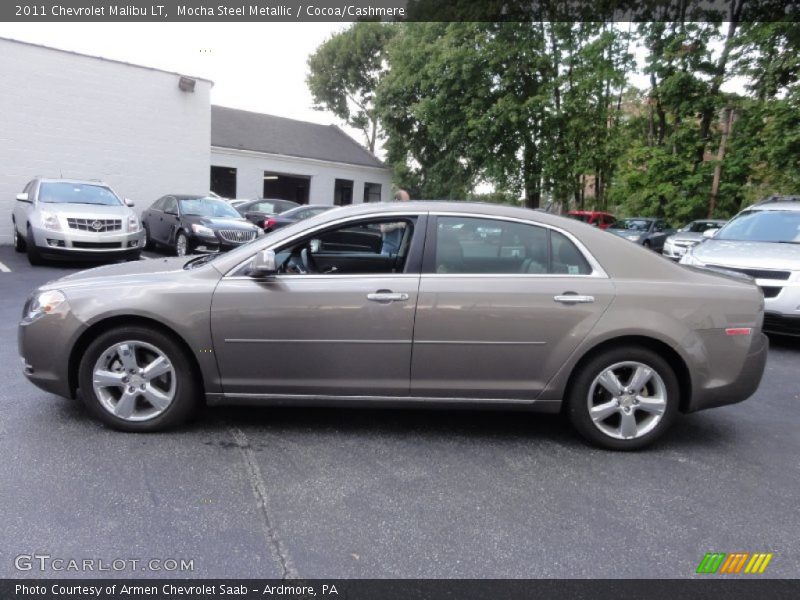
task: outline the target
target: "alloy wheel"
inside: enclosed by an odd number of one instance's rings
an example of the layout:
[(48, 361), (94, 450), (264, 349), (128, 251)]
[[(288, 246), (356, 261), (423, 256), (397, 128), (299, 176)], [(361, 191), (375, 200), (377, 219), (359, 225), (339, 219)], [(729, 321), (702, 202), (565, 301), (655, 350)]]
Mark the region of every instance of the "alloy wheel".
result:
[(635, 361), (627, 361), (614, 364), (606, 368), (595, 377), (589, 389), (587, 400), (589, 415), (594, 425), (604, 434), (615, 439), (628, 440), (642, 437), (654, 429), (662, 419), (667, 407), (667, 389), (663, 379), (655, 369), (643, 363)]
[(117, 343), (102, 352), (93, 369), (92, 380), (94, 391), (102, 407), (114, 416), (127, 421), (145, 421), (156, 417), (169, 408), (175, 398), (177, 383), (175, 368), (165, 353), (153, 345), (146, 342), (131, 340)]
[(179, 234), (176, 241), (176, 254), (179, 256), (185, 256), (187, 253), (187, 238), (183, 234)]

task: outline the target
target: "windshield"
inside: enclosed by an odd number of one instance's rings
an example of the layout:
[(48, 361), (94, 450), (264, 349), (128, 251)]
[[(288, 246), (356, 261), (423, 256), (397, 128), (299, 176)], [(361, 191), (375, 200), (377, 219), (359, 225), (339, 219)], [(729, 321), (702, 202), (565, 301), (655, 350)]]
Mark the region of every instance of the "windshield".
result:
[(711, 221), (694, 221), (684, 230), (688, 232), (698, 233), (702, 233), (710, 229), (718, 229), (722, 227), (723, 223)]
[(180, 200), (180, 210), (183, 215), (187, 215), (207, 217), (242, 218), (240, 214), (226, 202), (218, 199), (210, 198), (197, 198), (193, 199), (186, 199)]
[(122, 204), (119, 198), (108, 188), (100, 185), (60, 182), (41, 183), (39, 190), (38, 201), (43, 203), (64, 204), (86, 204), (95, 205), (118, 206)]
[(650, 226), (651, 221), (646, 220), (642, 219), (623, 219), (617, 223), (616, 227), (622, 229), (638, 231), (648, 231)]
[(764, 210), (742, 212), (720, 230), (714, 239), (745, 241), (800, 243), (800, 211)]

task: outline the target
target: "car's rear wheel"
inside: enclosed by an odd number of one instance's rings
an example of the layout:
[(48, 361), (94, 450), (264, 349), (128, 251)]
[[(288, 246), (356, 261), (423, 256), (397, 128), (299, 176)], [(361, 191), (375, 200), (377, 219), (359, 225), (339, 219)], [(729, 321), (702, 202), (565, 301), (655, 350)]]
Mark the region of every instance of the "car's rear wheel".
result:
[(136, 326), (116, 328), (100, 335), (89, 345), (81, 360), (79, 368), (79, 384), (84, 403), (93, 415), (111, 427), (124, 431), (141, 432), (154, 432), (177, 426), (189, 418), (198, 404), (200, 390), (189, 358), (183, 348), (164, 334), (154, 329)]
[(641, 448), (653, 442), (666, 431), (674, 419), (678, 409), (680, 389), (676, 375), (668, 363), (656, 353), (648, 349), (635, 346), (624, 346), (604, 351), (578, 367), (569, 388), (566, 409), (571, 422), (582, 436), (594, 444), (607, 449), (630, 450)]
[(38, 266), (44, 264), (44, 261), (36, 245), (32, 230), (29, 226), (26, 233), (25, 247), (29, 263), (34, 266)]
[(188, 238), (185, 233), (179, 232), (176, 237), (176, 241), (175, 252), (177, 256), (185, 256), (191, 253), (191, 247)]
[(26, 244), (24, 239), (19, 233), (15, 222), (12, 223), (13, 229), (13, 236), (14, 248), (16, 252), (21, 253), (25, 252), (26, 248)]

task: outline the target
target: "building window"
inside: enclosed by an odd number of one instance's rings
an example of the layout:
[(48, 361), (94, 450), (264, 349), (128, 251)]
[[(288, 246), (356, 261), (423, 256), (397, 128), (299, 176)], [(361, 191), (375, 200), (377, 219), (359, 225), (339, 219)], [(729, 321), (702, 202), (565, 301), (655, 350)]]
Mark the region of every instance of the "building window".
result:
[(371, 183), (364, 183), (364, 191), (363, 202), (367, 203), (372, 202), (381, 202), (381, 184)]
[(353, 198), (353, 180), (335, 179), (334, 196), (334, 205), (339, 206), (349, 205), (352, 204)]
[(309, 201), (310, 177), (297, 175), (271, 172), (264, 172), (263, 193), (263, 198), (289, 200), (301, 204), (307, 204)]
[(210, 190), (215, 193), (225, 198), (236, 198), (237, 180), (237, 169), (228, 167), (216, 166), (211, 166)]

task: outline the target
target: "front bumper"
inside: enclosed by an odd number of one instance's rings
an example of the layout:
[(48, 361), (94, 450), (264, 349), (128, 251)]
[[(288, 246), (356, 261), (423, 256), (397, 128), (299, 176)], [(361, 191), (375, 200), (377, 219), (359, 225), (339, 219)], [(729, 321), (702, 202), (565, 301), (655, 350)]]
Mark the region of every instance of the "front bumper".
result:
[(18, 350), (23, 362), (23, 372), (29, 381), (41, 389), (63, 397), (71, 397), (73, 392), (69, 379), (69, 349), (73, 348), (76, 341), (87, 326), (70, 312), (65, 312), (45, 315), (31, 322), (21, 321), (18, 327)]
[(143, 248), (145, 234), (143, 229), (133, 232), (106, 232), (98, 233), (67, 229), (60, 231), (53, 231), (42, 228), (34, 228), (33, 233), (35, 244), (39, 252), (44, 256), (51, 258), (101, 260), (129, 256), (138, 252)]
[(785, 316), (778, 313), (766, 312), (764, 320), (764, 330), (769, 333), (800, 337), (800, 316)]
[(673, 260), (679, 260), (685, 255), (689, 248), (690, 248), (696, 244), (689, 244), (685, 245), (681, 244), (671, 244), (665, 243), (663, 250), (662, 255)]

